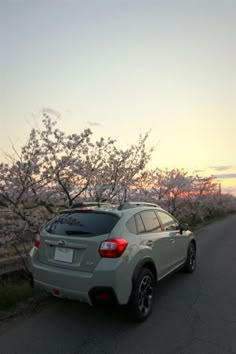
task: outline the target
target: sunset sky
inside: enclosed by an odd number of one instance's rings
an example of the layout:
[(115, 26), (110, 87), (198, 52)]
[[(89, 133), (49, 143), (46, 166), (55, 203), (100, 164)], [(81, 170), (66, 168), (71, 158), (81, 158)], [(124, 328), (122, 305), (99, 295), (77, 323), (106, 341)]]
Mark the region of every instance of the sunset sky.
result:
[(57, 0), (53, 1), (1, 0), (0, 8), (0, 161), (4, 152), (9, 151), (11, 143), (18, 147), (24, 144), (30, 130), (41, 118), (45, 110), (58, 120), (59, 127), (66, 132), (78, 132), (90, 126), (96, 138), (102, 136), (116, 138), (119, 146), (137, 142), (139, 134), (150, 131), (150, 145), (155, 145), (156, 149), (152, 158), (151, 167), (168, 168), (183, 168), (188, 171), (206, 175), (216, 175), (221, 182), (224, 191), (236, 192), (236, 0), (134, 0)]

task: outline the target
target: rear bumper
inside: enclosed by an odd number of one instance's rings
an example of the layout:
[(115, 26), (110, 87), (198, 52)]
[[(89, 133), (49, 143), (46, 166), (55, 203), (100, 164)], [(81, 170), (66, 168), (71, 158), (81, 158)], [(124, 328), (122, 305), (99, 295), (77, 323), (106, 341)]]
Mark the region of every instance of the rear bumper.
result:
[(91, 306), (92, 304), (87, 294), (80, 291), (74, 290), (67, 288), (65, 288), (56, 282), (53, 282), (53, 284), (49, 284), (37, 279), (38, 278), (34, 278), (34, 287), (43, 289), (55, 296), (57, 297), (70, 299), (79, 300), (79, 301), (89, 303)]
[[(127, 303), (131, 294), (132, 284), (131, 277), (127, 276), (127, 269), (124, 263), (116, 259), (101, 259), (98, 265), (93, 272), (83, 272), (75, 270), (67, 269), (46, 264), (39, 262), (37, 250), (33, 250), (30, 255), (31, 263), (31, 270), (35, 287), (42, 288), (51, 293), (55, 296), (63, 298), (73, 299), (88, 303), (92, 305), (98, 302), (115, 302), (122, 305)], [(104, 301), (106, 296), (102, 299), (97, 299), (95, 295), (101, 292), (109, 295), (108, 301)]]

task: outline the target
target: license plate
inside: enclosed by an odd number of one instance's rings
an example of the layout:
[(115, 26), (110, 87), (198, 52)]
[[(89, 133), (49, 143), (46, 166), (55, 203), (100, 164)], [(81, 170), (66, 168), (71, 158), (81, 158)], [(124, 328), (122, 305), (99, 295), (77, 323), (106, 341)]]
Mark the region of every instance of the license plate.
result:
[(73, 249), (68, 248), (56, 247), (55, 252), (54, 259), (60, 261), (70, 263), (72, 263), (73, 259)]

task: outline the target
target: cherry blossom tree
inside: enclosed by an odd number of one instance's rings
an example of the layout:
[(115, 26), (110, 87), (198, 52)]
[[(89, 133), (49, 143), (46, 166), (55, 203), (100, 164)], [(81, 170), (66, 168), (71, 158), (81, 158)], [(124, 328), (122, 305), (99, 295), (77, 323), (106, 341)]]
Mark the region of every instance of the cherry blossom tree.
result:
[(155, 201), (159, 204), (163, 205), (171, 213), (175, 214), (176, 210), (176, 203), (179, 198), (182, 198), (191, 192), (192, 182), (192, 176), (188, 176), (188, 173), (182, 169), (182, 170), (177, 169), (167, 170), (169, 169), (162, 170), (157, 168), (157, 169), (149, 171), (145, 171), (143, 175), (139, 185), (140, 191), (140, 196), (144, 195), (145, 199), (149, 199)]
[(88, 129), (79, 134), (67, 135), (58, 129), (56, 121), (52, 120), (48, 114), (43, 114), (42, 128), (32, 129), (28, 140), (19, 152), (13, 147), (13, 153), (7, 156), (7, 163), (0, 163), (0, 206), (9, 213), (0, 219), (1, 234), (0, 239), (0, 246), (13, 246), (17, 249), (18, 243), (22, 244), (26, 234), (33, 234), (39, 230), (43, 224), (61, 209), (70, 207), (74, 203), (88, 198), (99, 201), (125, 198), (131, 185), (135, 183), (135, 177), (145, 166), (150, 157), (145, 145), (148, 135), (140, 138), (137, 144), (132, 145), (126, 149), (118, 149), (115, 145), (115, 141), (110, 138), (106, 139), (102, 138), (95, 142), (91, 141), (92, 132)]
[[(132, 190), (135, 186), (140, 174), (144, 169), (151, 156), (152, 148), (147, 149), (146, 144), (148, 137), (148, 132), (142, 137), (140, 135), (138, 142), (125, 149), (119, 149), (114, 145), (114, 141), (111, 141), (108, 148), (96, 151), (99, 155), (99, 165), (90, 182), (90, 185), (88, 190), (90, 198), (97, 201), (127, 201)], [(98, 157), (93, 154), (91, 155), (94, 156), (96, 161)]]
[(236, 198), (220, 193), (218, 186), (213, 176), (204, 177), (196, 175), (190, 175), (184, 170), (177, 169), (167, 170), (156, 169), (148, 171), (146, 169), (142, 174), (137, 188), (133, 192), (132, 198), (136, 200), (144, 200), (146, 201), (155, 202), (173, 214), (177, 218), (182, 221), (189, 222), (192, 226), (207, 219), (211, 219), (218, 216), (231, 212), (236, 211)]

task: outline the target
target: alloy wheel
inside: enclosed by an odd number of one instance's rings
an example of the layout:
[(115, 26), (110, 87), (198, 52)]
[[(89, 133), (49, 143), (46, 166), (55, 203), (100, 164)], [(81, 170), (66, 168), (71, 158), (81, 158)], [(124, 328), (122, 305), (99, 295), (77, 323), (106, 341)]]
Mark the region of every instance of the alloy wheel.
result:
[(147, 315), (150, 312), (152, 304), (153, 294), (152, 278), (148, 275), (145, 275), (142, 279), (139, 286), (138, 295), (138, 304), (139, 310), (143, 315)]

